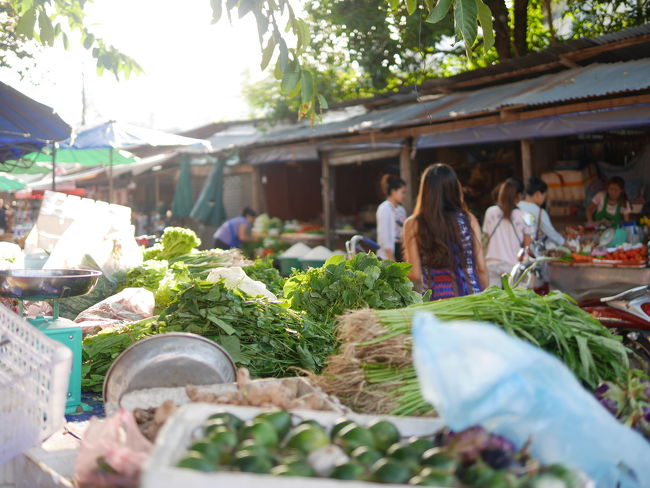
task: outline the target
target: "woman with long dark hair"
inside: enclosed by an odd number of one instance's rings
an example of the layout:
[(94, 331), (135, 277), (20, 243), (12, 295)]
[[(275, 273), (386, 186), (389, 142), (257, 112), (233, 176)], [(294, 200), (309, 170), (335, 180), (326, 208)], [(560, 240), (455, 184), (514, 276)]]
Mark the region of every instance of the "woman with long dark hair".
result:
[(452, 298), (480, 292), (487, 284), (487, 272), (482, 251), (480, 226), (477, 220), (468, 210), (465, 204), (461, 186), (454, 170), (446, 164), (434, 164), (426, 169), (421, 178), (420, 188), (414, 213), (406, 220), (404, 228), (404, 246), (406, 261), (412, 265), (410, 277), (418, 288), (423, 291), (432, 290), (432, 299)]
[(407, 214), (402, 204), (406, 194), (406, 183), (398, 177), (390, 174), (382, 176), (381, 185), (382, 190), (387, 199), (379, 205), (376, 212), (377, 226), (377, 241), (379, 245), (379, 249), (377, 253), (378, 257), (382, 259), (390, 259), (396, 261), (402, 261), (402, 234), (404, 221), (406, 220)]
[(515, 178), (509, 178), (499, 186), (497, 196), (497, 204), (488, 208), (484, 217), (483, 231), (487, 238), (486, 264), (488, 269), (490, 286), (500, 286), (502, 274), (510, 272), (519, 259), (520, 250), (530, 245), (532, 229), (526, 224), (524, 211), (517, 207), (518, 203), (523, 199), (524, 187), (522, 182)]

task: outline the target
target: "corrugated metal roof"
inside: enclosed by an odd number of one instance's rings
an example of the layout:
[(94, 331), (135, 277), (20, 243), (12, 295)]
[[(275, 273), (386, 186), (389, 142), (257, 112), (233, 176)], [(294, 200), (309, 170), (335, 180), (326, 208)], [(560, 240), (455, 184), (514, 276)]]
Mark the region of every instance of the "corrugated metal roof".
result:
[(462, 92), (447, 96), (458, 98), (454, 102), (408, 122), (414, 124), (439, 120), (459, 115), (477, 114), (509, 106), (521, 105), (532, 106), (581, 99), (650, 88), (650, 57), (646, 59), (612, 64), (594, 64), (587, 67), (567, 70), (559, 73), (546, 75), (533, 79), (467, 92)]
[(509, 106), (519, 105), (532, 106), (550, 103), (589, 98), (610, 94), (639, 90), (650, 88), (650, 57), (642, 60), (608, 64), (595, 64), (582, 68), (570, 69), (559, 73), (546, 75), (536, 78), (465, 92), (459, 92), (441, 96), (433, 100), (373, 111), (331, 123), (316, 124), (313, 128), (309, 123), (297, 124), (291, 127), (262, 134), (248, 144), (261, 144), (286, 143), (299, 140), (323, 138), (333, 136), (419, 124), (492, 111)]
[(531, 106), (561, 101), (565, 101), (631, 91), (636, 91), (650, 87), (650, 58), (640, 60), (608, 64), (594, 64), (582, 68), (574, 69), (548, 76), (547, 80), (542, 84), (521, 95), (512, 97), (508, 100), (507, 105), (527, 104)]

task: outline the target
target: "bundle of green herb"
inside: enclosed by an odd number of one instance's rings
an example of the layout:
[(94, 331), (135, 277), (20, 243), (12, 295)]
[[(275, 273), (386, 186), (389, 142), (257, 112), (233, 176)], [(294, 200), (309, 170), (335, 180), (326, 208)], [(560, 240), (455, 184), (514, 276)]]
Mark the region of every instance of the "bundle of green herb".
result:
[(212, 339), (226, 349), (237, 365), (247, 367), (254, 377), (283, 377), (297, 367), (319, 372), (332, 348), (330, 338), (319, 325), (280, 304), (261, 299), (252, 299), (235, 290), (228, 289), (221, 283), (197, 282), (189, 285), (180, 292), (176, 300), (160, 316), (159, 320), (167, 324), (167, 330), (190, 332)]
[(510, 334), (527, 341), (558, 357), (586, 384), (593, 388), (600, 382), (606, 380), (622, 381), (626, 378), (628, 366), (628, 351), (621, 341), (599, 322), (577, 306), (568, 296), (555, 292), (543, 297), (521, 288), (503, 290), (491, 288), (479, 294), (425, 303), (394, 310), (365, 310), (351, 313), (343, 317), (339, 325), (338, 338), (341, 344), (341, 353), (329, 358), (319, 384), (328, 392), (336, 395), (354, 408), (379, 413), (393, 413), (403, 415), (422, 414), (431, 411), (431, 407), (422, 399), (411, 358), (411, 326), (414, 315), (422, 311), (434, 313), (439, 320), (474, 321), (492, 322)]
[(407, 263), (397, 263), (390, 261), (380, 261), (373, 253), (356, 255), (352, 260), (346, 260), (344, 256), (335, 256), (327, 260), (323, 267), (293, 274), (287, 281), (284, 287), (284, 294), (293, 309), (305, 311), (309, 317), (327, 324), (332, 324), (335, 318), (346, 311), (365, 308), (386, 309), (401, 307), (422, 302), (422, 296), (413, 290), (413, 283), (407, 278), (411, 266)]

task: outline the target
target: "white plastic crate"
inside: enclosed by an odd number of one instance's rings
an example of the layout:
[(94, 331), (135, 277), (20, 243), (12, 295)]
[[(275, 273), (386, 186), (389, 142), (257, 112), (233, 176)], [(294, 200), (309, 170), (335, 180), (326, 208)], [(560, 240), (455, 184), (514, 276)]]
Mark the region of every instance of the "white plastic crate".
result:
[[(228, 411), (243, 420), (249, 420), (266, 409), (197, 403), (191, 403), (183, 406), (170, 418), (159, 433), (151, 455), (145, 463), (141, 479), (141, 488), (211, 488), (220, 486), (232, 488), (307, 488), (399, 488), (405, 485), (381, 484), (359, 481), (346, 481), (324, 478), (282, 477), (266, 475), (232, 472), (223, 472), (207, 473), (174, 467), (195, 439), (196, 434), (209, 416), (218, 411)], [(377, 416), (357, 414), (347, 414), (344, 416), (363, 426), (378, 418), (389, 420), (396, 426), (403, 438), (435, 434), (445, 426), (440, 418)], [(293, 410), (294, 420), (315, 420), (328, 431), (341, 416), (341, 413), (307, 410)]]
[(49, 338), (25, 320), (0, 304), (0, 466), (23, 451), (39, 444), (63, 425), (67, 390), (72, 360), (72, 351), (64, 345)]

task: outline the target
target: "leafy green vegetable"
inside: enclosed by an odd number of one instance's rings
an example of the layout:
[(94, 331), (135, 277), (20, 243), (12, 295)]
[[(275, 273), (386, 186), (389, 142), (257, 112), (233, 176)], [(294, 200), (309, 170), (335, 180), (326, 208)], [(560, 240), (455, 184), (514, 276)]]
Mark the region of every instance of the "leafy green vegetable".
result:
[(189, 253), (200, 245), (201, 241), (198, 237), (195, 232), (190, 229), (179, 227), (167, 227), (164, 231), (160, 242), (162, 249), (157, 259), (171, 259)]
[(159, 320), (166, 323), (168, 331), (181, 331), (195, 333), (211, 339), (223, 346), (231, 355), (238, 366), (246, 366), (255, 377), (280, 377), (289, 374), (293, 367), (319, 371), (331, 349), (331, 338), (319, 325), (308, 320), (302, 315), (279, 304), (260, 299), (253, 299), (225, 287), (223, 283), (200, 282), (191, 284), (181, 291), (170, 307), (161, 314)]
[(251, 279), (259, 281), (265, 284), (268, 290), (277, 296), (282, 298), (284, 282), (287, 280), (282, 277), (277, 269), (273, 265), (273, 261), (270, 259), (257, 259), (254, 264), (243, 268), (246, 273)]
[(411, 266), (407, 263), (396, 263), (392, 261), (381, 261), (372, 253), (356, 255), (353, 259), (347, 260), (342, 256), (334, 256), (326, 261), (323, 267), (295, 273), (288, 279), (284, 287), (284, 294), (293, 309), (305, 311), (309, 317), (327, 324), (332, 324), (335, 317), (346, 311), (364, 308), (385, 309), (401, 307), (422, 302), (422, 296), (413, 290), (413, 285), (408, 276)]
[(163, 250), (161, 243), (157, 243), (143, 251), (143, 260), (147, 261), (151, 260), (164, 259), (160, 257)]
[(153, 317), (143, 321), (107, 328), (94, 335), (84, 338), (82, 345), (82, 389), (85, 391), (102, 392), (104, 377), (110, 366), (120, 353), (134, 343), (153, 334), (165, 332), (164, 323), (162, 329)]
[(155, 311), (159, 312), (169, 306), (176, 297), (179, 290), (183, 285), (192, 281), (192, 277), (186, 265), (181, 262), (177, 262), (169, 268), (155, 290), (154, 289)]
[(188, 272), (193, 276), (200, 279), (206, 278), (210, 271), (215, 268), (222, 267), (228, 267), (233, 266), (238, 259), (237, 254), (229, 250), (214, 249), (203, 251), (197, 251), (187, 254), (180, 255), (170, 259), (170, 264), (182, 263), (186, 267)]
[(157, 260), (153, 259), (142, 262), (143, 264), (134, 268), (130, 269), (127, 273), (126, 279), (121, 288), (135, 287), (138, 288), (145, 288), (151, 291), (156, 291), (161, 280), (165, 277), (168, 267), (168, 262), (165, 260)]
[(303, 314), (295, 312), (278, 303), (272, 303), (263, 299), (252, 299), (237, 291), (230, 290), (221, 283), (199, 282), (180, 282), (173, 289), (173, 302), (158, 318), (107, 329), (84, 339), (83, 344), (82, 386), (84, 390), (101, 391), (104, 376), (114, 359), (130, 345), (147, 336), (159, 333), (178, 331), (195, 333), (215, 341), (227, 350), (237, 365), (247, 367), (254, 377), (280, 377), (295, 373), (293, 369), (302, 368), (317, 372), (324, 366), (325, 360), (332, 350), (332, 341), (329, 330), (324, 330), (322, 326), (307, 319)]

